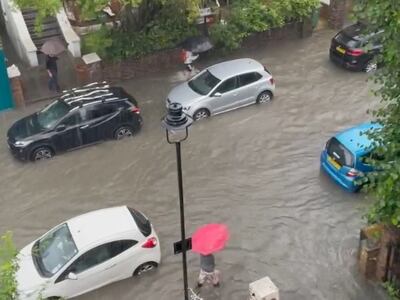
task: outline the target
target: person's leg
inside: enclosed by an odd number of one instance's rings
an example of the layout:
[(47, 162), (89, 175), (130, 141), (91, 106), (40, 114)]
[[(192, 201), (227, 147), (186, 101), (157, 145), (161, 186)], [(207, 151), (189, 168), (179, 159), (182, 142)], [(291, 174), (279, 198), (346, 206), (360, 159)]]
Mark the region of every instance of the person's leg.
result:
[(57, 72), (54, 72), (53, 75), (54, 84), (56, 92), (60, 92), (61, 91), (58, 81), (58, 76)]
[(51, 92), (53, 88), (53, 78), (51, 77), (49, 77), (48, 84), (48, 88)]
[(198, 287), (202, 287), (202, 286), (205, 282), (207, 274), (201, 269), (200, 272), (198, 279), (197, 285)]
[(213, 278), (212, 282), (215, 287), (219, 286), (220, 284), (220, 276), (221, 274), (219, 270), (215, 270), (213, 274)]

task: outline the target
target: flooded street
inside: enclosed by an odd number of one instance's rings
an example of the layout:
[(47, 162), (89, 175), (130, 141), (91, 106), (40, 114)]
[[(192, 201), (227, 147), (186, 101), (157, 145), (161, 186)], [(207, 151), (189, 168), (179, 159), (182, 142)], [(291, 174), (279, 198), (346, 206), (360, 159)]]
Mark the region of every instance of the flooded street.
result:
[[(358, 272), (356, 263), (359, 231), (368, 202), (363, 194), (354, 195), (343, 191), (319, 170), (319, 155), (327, 140), (333, 133), (368, 119), (366, 110), (373, 107), (377, 102), (369, 91), (366, 74), (349, 72), (332, 65), (328, 59), (328, 48), (333, 31), (319, 31), (310, 39), (276, 42), (262, 49), (243, 49), (230, 57), (252, 57), (266, 65), (276, 80), (276, 96), (271, 104), (248, 107), (211, 118), (193, 125), (188, 140), (182, 145), (187, 234), (191, 234), (200, 225), (211, 222), (227, 223), (231, 231), (231, 239), (226, 250), (216, 255), (217, 267), (222, 271), (223, 283), (219, 289), (205, 291), (202, 295), (207, 299), (246, 299), (249, 283), (268, 275), (280, 289), (282, 300), (307, 300), (316, 299), (345, 300), (349, 299), (372, 300), (385, 299), (381, 290), (365, 281)], [(14, 160), (8, 152), (5, 137), (6, 131), (14, 120), (44, 105), (40, 103), (29, 107), (24, 111), (12, 111), (0, 115), (0, 187), (1, 191), (0, 232), (12, 230), (18, 247), (23, 246), (64, 220), (91, 210), (125, 204), (143, 211), (152, 221), (160, 237), (162, 250), (162, 263), (157, 271), (135, 280), (131, 279), (116, 283), (81, 297), (78, 300), (100, 299), (136, 300), (183, 299), (181, 256), (173, 255), (173, 244), (180, 236), (175, 153), (174, 146), (168, 144), (159, 122), (165, 111), (164, 100), (169, 90), (182, 79), (181, 72), (172, 72), (141, 78), (123, 86), (138, 99), (144, 118), (144, 126), (140, 134), (129, 140), (118, 142), (112, 141), (57, 156), (49, 162), (24, 164)], [(199, 257), (193, 253), (188, 253), (188, 269), (190, 285), (194, 287), (199, 268)]]

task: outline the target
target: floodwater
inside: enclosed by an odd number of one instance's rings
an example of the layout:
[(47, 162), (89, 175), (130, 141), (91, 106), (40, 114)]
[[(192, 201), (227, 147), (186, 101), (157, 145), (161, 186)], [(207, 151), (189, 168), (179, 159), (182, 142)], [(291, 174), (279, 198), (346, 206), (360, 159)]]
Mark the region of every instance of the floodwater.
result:
[[(370, 203), (363, 194), (352, 195), (342, 190), (319, 170), (319, 155), (327, 140), (333, 133), (369, 118), (365, 111), (378, 103), (369, 91), (366, 74), (348, 72), (333, 65), (327, 60), (328, 48), (333, 31), (319, 31), (310, 39), (275, 42), (261, 49), (243, 49), (230, 57), (253, 57), (267, 65), (277, 81), (276, 96), (272, 103), (262, 106), (252, 106), (231, 112), (194, 124), (190, 131), (190, 138), (182, 145), (186, 210), (186, 226), (188, 235), (200, 225), (211, 222), (227, 223), (231, 231), (231, 238), (226, 249), (216, 255), (217, 265), (223, 275), (223, 285), (217, 289), (204, 289), (202, 296), (206, 299), (247, 299), (249, 283), (268, 275), (280, 289), (281, 299), (289, 300), (318, 299), (341, 300), (353, 299), (368, 300), (385, 299), (381, 289), (363, 279), (356, 267), (359, 230), (363, 225), (362, 216)], [(161, 239), (163, 261), (158, 270), (139, 279), (130, 279), (116, 283), (81, 297), (78, 300), (134, 299), (139, 300), (162, 299), (183, 299), (181, 257), (173, 255), (173, 244), (180, 235), (175, 153), (174, 147), (166, 142), (164, 133), (160, 128), (160, 120), (164, 112), (164, 99), (170, 88), (183, 79), (180, 72), (171, 72), (134, 80), (123, 85), (138, 99), (142, 108), (145, 126), (139, 135), (127, 141), (105, 143), (61, 155), (48, 162), (33, 164), (23, 164), (14, 160), (8, 153), (4, 137), (7, 129), (14, 120), (40, 107), (42, 103), (29, 107), (24, 111), (11, 111), (0, 116), (0, 133), (3, 140), (0, 146), (1, 191), (0, 232), (12, 229), (18, 248), (23, 246), (63, 220), (91, 210), (125, 204), (137, 208), (150, 217)], [(198, 255), (188, 253), (188, 268), (190, 285), (194, 286), (199, 266)]]

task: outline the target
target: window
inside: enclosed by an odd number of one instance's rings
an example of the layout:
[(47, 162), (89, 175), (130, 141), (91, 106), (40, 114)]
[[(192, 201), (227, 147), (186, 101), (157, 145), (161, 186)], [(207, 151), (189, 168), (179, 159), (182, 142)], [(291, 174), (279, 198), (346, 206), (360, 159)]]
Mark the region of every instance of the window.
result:
[(73, 258), (78, 251), (69, 229), (67, 224), (64, 223), (47, 234), (42, 238), (36, 242), (32, 248), (32, 257), (39, 272), (46, 277), (50, 277), (56, 273)]
[(100, 104), (102, 105), (97, 105), (93, 107), (81, 109), (81, 114), (83, 121), (87, 121), (103, 117), (111, 114), (117, 111), (117, 106), (112, 104)]
[(138, 211), (134, 209), (130, 208), (128, 208), (135, 222), (142, 234), (146, 237), (150, 235), (152, 230), (151, 227), (150, 221), (142, 214)]
[(38, 122), (42, 128), (50, 129), (51, 128), (59, 122), (63, 117), (67, 115), (70, 110), (70, 106), (68, 106), (65, 102), (61, 101), (56, 101), (47, 106), (41, 111), (37, 114), (37, 118)]
[(133, 240), (122, 240), (110, 243), (109, 244), (111, 254), (111, 257), (114, 257), (118, 255), (127, 250), (136, 244), (137, 244), (137, 241)]
[(194, 91), (199, 94), (203, 95), (207, 95), (220, 81), (220, 79), (219, 79), (214, 76), (207, 70), (206, 71), (200, 74), (199, 76), (188, 82), (189, 87)]
[(250, 73), (244, 74), (239, 76), (239, 87), (241, 87), (252, 83), (257, 81), (262, 77), (259, 73), (255, 72)]
[(82, 121), (80, 114), (77, 112), (75, 113), (74, 113), (70, 116), (64, 119), (61, 124), (66, 125), (67, 127), (76, 125), (81, 123)]
[(78, 258), (68, 269), (68, 271), (66, 275), (71, 272), (78, 274), (89, 269), (106, 261), (112, 257), (110, 249), (109, 244), (105, 244), (100, 246), (99, 246), (91, 250), (90, 250)]
[(336, 138), (332, 138), (328, 143), (327, 147), (327, 151), (328, 155), (341, 165), (343, 166), (343, 165), (351, 167), (354, 165), (353, 156), (350, 151), (345, 148)]
[(237, 87), (236, 82), (237, 84), (237, 77), (233, 77), (225, 81), (217, 88), (216, 92), (218, 92), (222, 94), (233, 90)]

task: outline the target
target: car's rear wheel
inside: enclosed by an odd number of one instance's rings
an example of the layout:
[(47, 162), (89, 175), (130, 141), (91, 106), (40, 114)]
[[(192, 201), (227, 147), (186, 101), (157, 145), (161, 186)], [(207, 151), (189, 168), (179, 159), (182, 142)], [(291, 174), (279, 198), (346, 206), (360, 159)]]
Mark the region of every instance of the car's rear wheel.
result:
[(134, 135), (134, 131), (132, 127), (124, 125), (116, 129), (114, 133), (114, 138), (117, 140), (121, 140), (128, 137), (132, 137)]
[(206, 109), (200, 109), (196, 111), (193, 116), (193, 119), (196, 121), (207, 118), (210, 116), (210, 112)]
[(270, 102), (272, 100), (273, 96), (272, 92), (268, 91), (264, 91), (262, 92), (258, 95), (256, 103), (257, 102), (259, 104), (266, 103)]
[(158, 264), (154, 262), (147, 262), (141, 265), (134, 271), (133, 276), (140, 276), (154, 269), (158, 266)]
[(364, 69), (365, 72), (368, 73), (372, 72), (376, 70), (377, 70), (378, 66), (377, 62), (373, 60), (369, 60), (365, 66)]
[(32, 151), (31, 160), (34, 161), (38, 161), (50, 159), (54, 156), (54, 152), (53, 151), (50, 147), (46, 146), (41, 146)]

